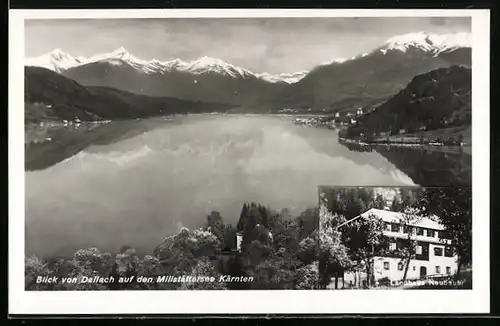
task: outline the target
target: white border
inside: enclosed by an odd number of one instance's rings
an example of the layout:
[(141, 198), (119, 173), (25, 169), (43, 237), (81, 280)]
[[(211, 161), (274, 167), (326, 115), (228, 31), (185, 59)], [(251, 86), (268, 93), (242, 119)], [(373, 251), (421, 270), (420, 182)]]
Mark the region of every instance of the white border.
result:
[[(9, 32), (9, 197), (9, 314), (164, 314), (199, 313), (213, 314), (236, 313), (248, 314), (327, 313), (337, 314), (348, 313), (489, 313), (489, 154), (489, 37), (490, 19), (489, 10), (300, 10), (285, 9), (275, 10), (225, 9), (218, 10), (11, 10)], [(473, 156), (473, 290), (440, 290), (399, 291), (375, 290), (323, 291), (280, 291), (276, 290), (254, 291), (164, 291), (30, 292), (24, 290), (24, 125), (23, 109), (24, 79), (23, 63), (24, 59), (24, 19), (105, 18), (232, 17), (355, 17), (426, 17), (472, 16), (473, 51), (472, 56)]]

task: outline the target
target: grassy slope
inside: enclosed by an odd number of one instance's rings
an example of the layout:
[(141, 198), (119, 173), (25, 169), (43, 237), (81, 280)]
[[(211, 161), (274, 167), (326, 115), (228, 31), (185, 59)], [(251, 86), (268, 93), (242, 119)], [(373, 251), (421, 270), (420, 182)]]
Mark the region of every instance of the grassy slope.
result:
[(359, 118), (357, 126), (349, 127), (347, 135), (352, 137), (363, 133), (367, 135), (374, 133), (391, 131), (396, 134), (400, 129), (406, 129), (408, 134), (416, 134), (416, 130), (422, 127), (427, 127), (428, 132), (439, 129), (446, 129), (453, 126), (458, 127), (465, 127), (470, 126), (471, 110), (471, 70), (464, 67), (453, 66), (449, 68), (441, 68), (415, 77), (409, 85), (375, 110)]

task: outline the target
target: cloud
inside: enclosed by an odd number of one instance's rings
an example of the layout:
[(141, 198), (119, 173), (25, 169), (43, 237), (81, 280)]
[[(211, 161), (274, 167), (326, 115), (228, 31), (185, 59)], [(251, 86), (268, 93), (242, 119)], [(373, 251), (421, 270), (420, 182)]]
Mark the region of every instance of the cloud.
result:
[(319, 63), (340, 57), (349, 58), (364, 52), (368, 52), (390, 37), (411, 32), (425, 30), (439, 33), (463, 31), (470, 31), (470, 17), (398, 17), (394, 18), (380, 17), (368, 17), (366, 18), (249, 18), (235, 19), (231, 18), (139, 19), (28, 20), (25, 24), (26, 42), (26, 53), (29, 57), (41, 55), (55, 48), (60, 48), (75, 56), (88, 56), (113, 50), (121, 46), (143, 59), (171, 60), (177, 58), (192, 60), (206, 55), (220, 58), (235, 65), (239, 65), (256, 72), (280, 73), (309, 70)]

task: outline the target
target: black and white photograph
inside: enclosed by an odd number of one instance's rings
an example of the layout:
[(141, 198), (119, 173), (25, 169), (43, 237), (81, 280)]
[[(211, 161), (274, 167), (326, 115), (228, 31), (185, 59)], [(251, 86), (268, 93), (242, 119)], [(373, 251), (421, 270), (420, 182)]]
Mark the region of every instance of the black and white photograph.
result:
[[(213, 304), (218, 292), (227, 296), (272, 293), (252, 307), (262, 307), (266, 299), (281, 303), (277, 296), (307, 291), (314, 297), (304, 309), (324, 311), (323, 296), (345, 293), (350, 298), (335, 307), (342, 310), (350, 309), (354, 291), (327, 291), (375, 289), (485, 289), (472, 275), (472, 186), (489, 178), (472, 170), (473, 153), (480, 153), (486, 143), (479, 140), (488, 129), (475, 126), (482, 121), (489, 124), (488, 103), (475, 105), (487, 89), (475, 87), (484, 72), (474, 56), (486, 53), (481, 45), (482, 21), (466, 11), (403, 11), (399, 14), (378, 11), (277, 11), (269, 10), (248, 11), (248, 18), (240, 12), (215, 10), (74, 11), (18, 12), (11, 56), (17, 60), (9, 79), (18, 99), (10, 125), (17, 164), (9, 165), (20, 174), (12, 179), (21, 195), (11, 215), (19, 244), (13, 247), (16, 266), (23, 264), (22, 292), (31, 297), (63, 291), (68, 295), (129, 295), (167, 293), (173, 306), (188, 304), (188, 289)], [(474, 262), (474, 277), (484, 276), (484, 264)], [(483, 226), (474, 224), (474, 232), (485, 232), (488, 221), (484, 215)], [(481, 157), (474, 154), (474, 167), (485, 166)], [(488, 209), (481, 197), (477, 202), (481, 209)], [(296, 304), (286, 304), (281, 310), (295, 309)]]
[(320, 187), (320, 258), (319, 263), (322, 289), (472, 289), (472, 189), (468, 187), (451, 188), (393, 187), (350, 187), (346, 188)]
[[(140, 288), (219, 289), (233, 288), (286, 289), (316, 288), (310, 281), (316, 276), (317, 222), (316, 188), (319, 184), (356, 185), (471, 184), (471, 63), (470, 18), (386, 18), (163, 19), (35, 20), (25, 22), (25, 159), (26, 181), (26, 288), (35, 290)], [(223, 281), (182, 283), (183, 278), (201, 274)], [(160, 279), (165, 275), (180, 279), (179, 283)], [(231, 285), (221, 275), (236, 280)]]

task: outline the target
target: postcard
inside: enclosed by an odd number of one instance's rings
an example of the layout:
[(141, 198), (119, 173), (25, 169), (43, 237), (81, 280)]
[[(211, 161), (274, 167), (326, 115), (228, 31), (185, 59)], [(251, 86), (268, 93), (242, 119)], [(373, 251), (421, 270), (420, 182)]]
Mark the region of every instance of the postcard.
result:
[(11, 314), (225, 314), (266, 314), (478, 313), (489, 311), (489, 10), (212, 10), (11, 10), (9, 50), (9, 305)]

